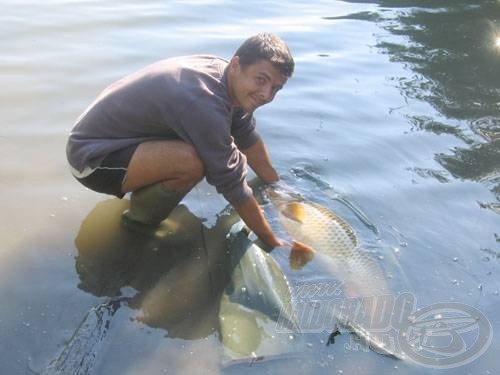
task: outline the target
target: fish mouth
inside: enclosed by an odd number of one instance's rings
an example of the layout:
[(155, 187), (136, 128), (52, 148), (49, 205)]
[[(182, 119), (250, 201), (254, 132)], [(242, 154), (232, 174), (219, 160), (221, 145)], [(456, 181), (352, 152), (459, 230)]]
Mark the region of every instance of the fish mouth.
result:
[(290, 191), (290, 190), (283, 188), (276, 184), (272, 184), (265, 187), (263, 190), (264, 195), (271, 203), (280, 208), (289, 204), (293, 202), (301, 202), (305, 200), (298, 193)]

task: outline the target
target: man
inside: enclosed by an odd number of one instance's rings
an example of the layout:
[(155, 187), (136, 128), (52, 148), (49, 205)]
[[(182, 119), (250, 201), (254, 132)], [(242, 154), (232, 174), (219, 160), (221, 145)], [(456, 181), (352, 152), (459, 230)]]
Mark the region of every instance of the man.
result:
[(93, 190), (122, 197), (126, 192), (132, 192), (130, 209), (123, 214), (123, 223), (127, 226), (149, 228), (157, 226), (192, 188), (204, 177), (232, 204), (249, 228), (269, 247), (281, 246), (286, 244), (274, 234), (264, 217), (245, 179), (247, 163), (264, 182), (271, 183), (279, 180), (262, 140), (256, 131), (253, 113), (260, 106), (269, 103), (293, 73), (294, 61), (286, 44), (275, 35), (262, 33), (245, 40), (229, 62), (214, 56), (197, 55), (163, 60), (125, 77), (106, 88), (78, 119), (67, 143), (67, 156), (74, 176), (84, 185)]

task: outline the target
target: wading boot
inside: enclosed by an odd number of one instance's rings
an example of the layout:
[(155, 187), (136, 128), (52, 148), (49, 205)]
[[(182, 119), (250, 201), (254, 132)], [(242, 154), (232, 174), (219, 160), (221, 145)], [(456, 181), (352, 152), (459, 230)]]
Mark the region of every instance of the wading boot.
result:
[(172, 191), (167, 188), (161, 183), (157, 183), (141, 188), (131, 193), (130, 209), (124, 211), (122, 215), (122, 225), (126, 228), (138, 233), (149, 236), (154, 235), (160, 223), (166, 218), (188, 192), (178, 192)]

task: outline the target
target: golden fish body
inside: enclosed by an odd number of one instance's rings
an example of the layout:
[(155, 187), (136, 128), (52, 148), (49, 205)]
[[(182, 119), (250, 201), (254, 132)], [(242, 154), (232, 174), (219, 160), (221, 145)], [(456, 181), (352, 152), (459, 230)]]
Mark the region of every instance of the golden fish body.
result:
[[(348, 297), (360, 297), (384, 294), (388, 292), (383, 272), (370, 254), (360, 248), (355, 231), (347, 222), (326, 208), (314, 203), (275, 189), (267, 189), (266, 193), (273, 205), (277, 208), (279, 221), (285, 231), (295, 240), (301, 242), (315, 250), (314, 258), (318, 255), (322, 258), (320, 264), (327, 264), (327, 268), (340, 281), (344, 283), (344, 289)], [(291, 261), (292, 267), (296, 268), (300, 267), (301, 256)]]
[(320, 276), (332, 277), (335, 282), (340, 284), (345, 302), (357, 301), (355, 309), (335, 309), (329, 312), (336, 317), (339, 324), (349, 331), (353, 333), (375, 351), (400, 359), (405, 359), (404, 354), (398, 349), (387, 345), (383, 332), (381, 334), (371, 323), (386, 321), (390, 316), (391, 312), (386, 309), (384, 303), (373, 303), (379, 299), (391, 294), (384, 273), (375, 258), (360, 247), (354, 230), (347, 222), (326, 208), (306, 200), (295, 194), (280, 190), (275, 187), (269, 187), (265, 192), (272, 204), (278, 211), (279, 222), (284, 230), (296, 241), (301, 242), (314, 250), (313, 251), (295, 250), (290, 253), (290, 263), (293, 269), (298, 269), (308, 266), (310, 261), (313, 265), (312, 269)]

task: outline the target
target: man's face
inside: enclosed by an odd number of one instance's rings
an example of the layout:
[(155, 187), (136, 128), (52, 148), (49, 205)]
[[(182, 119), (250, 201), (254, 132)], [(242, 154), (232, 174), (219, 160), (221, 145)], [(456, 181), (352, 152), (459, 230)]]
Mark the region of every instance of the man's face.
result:
[(239, 64), (239, 59), (236, 55), (230, 62), (229, 81), (229, 91), (233, 105), (242, 107), (247, 112), (252, 112), (257, 108), (272, 101), (277, 93), (283, 86), (287, 80), (273, 64), (266, 60), (260, 60), (253, 64), (243, 67)]

